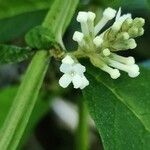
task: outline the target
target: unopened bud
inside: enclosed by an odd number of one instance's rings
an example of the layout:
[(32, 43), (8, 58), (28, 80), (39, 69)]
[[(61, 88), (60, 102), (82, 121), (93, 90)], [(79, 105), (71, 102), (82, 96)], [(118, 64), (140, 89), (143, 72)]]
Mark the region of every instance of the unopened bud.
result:
[(129, 43), (129, 48), (132, 49), (136, 48), (137, 45), (135, 40), (133, 39), (129, 39), (128, 45)]
[(142, 28), (140, 28), (138, 32), (138, 36), (142, 36), (144, 33), (144, 29)]
[(130, 37), (134, 38), (138, 36), (138, 32), (139, 32), (137, 27), (134, 27), (134, 26), (130, 28), (128, 32), (130, 36)]
[(117, 37), (117, 40), (121, 41), (122, 40), (128, 40), (130, 36), (129, 35), (127, 32), (121, 32), (123, 33), (119, 33)]
[(143, 27), (145, 23), (145, 20), (142, 18), (135, 18), (133, 21), (133, 25), (137, 27)]
[(127, 30), (131, 27), (133, 23), (133, 19), (132, 18), (128, 18), (123, 22), (122, 27), (123, 32), (124, 31), (129, 31)]

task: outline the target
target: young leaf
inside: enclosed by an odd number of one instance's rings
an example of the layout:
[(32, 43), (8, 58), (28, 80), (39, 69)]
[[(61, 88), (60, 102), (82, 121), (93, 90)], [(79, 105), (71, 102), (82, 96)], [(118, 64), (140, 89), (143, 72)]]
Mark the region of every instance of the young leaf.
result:
[(0, 64), (9, 63), (13, 63), (20, 62), (30, 57), (33, 53), (30, 48), (23, 48), (15, 46), (5, 45), (0, 45)]
[(55, 38), (53, 33), (50, 32), (52, 31), (47, 28), (40, 26), (36, 26), (38, 27), (35, 27), (28, 32), (25, 37), (26, 42), (30, 47), (38, 49), (49, 49), (54, 47), (52, 46), (54, 46), (56, 42), (55, 43)]
[(96, 126), (102, 138), (103, 144), (105, 150), (134, 150), (132, 149), (141, 150), (146, 150), (150, 149), (150, 91), (149, 93), (150, 85), (150, 70), (145, 69), (141, 67), (141, 72), (140, 76), (134, 79), (129, 78), (127, 75), (122, 75), (121, 79), (113, 80), (107, 75), (101, 71), (94, 69), (88, 68), (88, 77), (90, 84), (83, 92), (86, 101), (89, 107), (90, 113), (96, 124)]

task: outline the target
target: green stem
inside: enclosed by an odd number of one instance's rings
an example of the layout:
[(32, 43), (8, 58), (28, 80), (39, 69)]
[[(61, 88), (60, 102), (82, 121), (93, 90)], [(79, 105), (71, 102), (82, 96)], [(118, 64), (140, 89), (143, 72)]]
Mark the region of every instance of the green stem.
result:
[(31, 64), (29, 66), (23, 81), (19, 89), (12, 106), (1, 130), (0, 135), (0, 150), (15, 150), (19, 142), (27, 124), (30, 117), (32, 111), (36, 102), (37, 97), (44, 78), (46, 72), (49, 64), (49, 56), (47, 51), (42, 50), (37, 52), (32, 60)]
[(79, 101), (79, 122), (77, 130), (76, 143), (76, 150), (88, 150), (89, 147), (88, 146), (89, 141), (88, 136), (88, 130), (89, 132), (88, 127), (88, 114), (87, 109), (85, 103), (81, 98)]
[[(54, 0), (53, 5), (52, 5), (50, 10), (47, 15), (42, 25), (45, 27), (49, 28), (52, 32), (53, 33), (55, 34), (56, 41), (61, 45), (64, 50), (65, 50), (65, 47), (62, 40), (62, 37), (66, 29), (69, 24), (70, 20), (71, 22), (72, 17), (75, 12), (77, 5), (79, 1), (80, 0)], [(51, 20), (49, 19), (50, 17), (51, 19)]]

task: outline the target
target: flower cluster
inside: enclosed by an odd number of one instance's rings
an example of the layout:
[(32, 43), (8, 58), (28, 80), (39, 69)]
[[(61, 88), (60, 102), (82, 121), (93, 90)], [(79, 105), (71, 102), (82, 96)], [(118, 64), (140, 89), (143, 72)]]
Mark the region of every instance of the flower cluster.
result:
[[(143, 27), (146, 21), (142, 18), (138, 18), (132, 19), (131, 14), (121, 15), (121, 9), (120, 7), (117, 13), (113, 8), (108, 8), (104, 10), (103, 15), (100, 21), (95, 25), (94, 21), (96, 16), (94, 12), (79, 12), (77, 17), (77, 21), (81, 24), (81, 32), (76, 31), (73, 36), (73, 40), (78, 43), (78, 50), (72, 53), (71, 56), (77, 58), (88, 57), (93, 65), (110, 74), (111, 78), (116, 79), (120, 76), (120, 70), (127, 72), (129, 76), (133, 78), (138, 76), (140, 72), (139, 71), (139, 67), (135, 63), (135, 59), (132, 57), (124, 57), (117, 54), (115, 52), (124, 50), (133, 49), (137, 46), (136, 42), (134, 38), (143, 35), (144, 31)], [(77, 63), (73, 62), (67, 66), (63, 63), (60, 69), (63, 72), (68, 78), (65, 85), (61, 84), (66, 80), (60, 79), (60, 85), (63, 87), (67, 87), (70, 82), (73, 82), (75, 88), (83, 88), (89, 84), (87, 80), (84, 76), (85, 68), (77, 62)], [(83, 79), (78, 79), (78, 87), (74, 81), (74, 75), (72, 78), (71, 71), (69, 69), (69, 65), (74, 71), (72, 71)], [(103, 28), (111, 19), (115, 19), (115, 21), (109, 28), (102, 32), (101, 32)], [(76, 66), (77, 70), (74, 70), (74, 66)], [(65, 70), (69, 71), (70, 73), (63, 71)], [(80, 74), (82, 71), (82, 75)]]

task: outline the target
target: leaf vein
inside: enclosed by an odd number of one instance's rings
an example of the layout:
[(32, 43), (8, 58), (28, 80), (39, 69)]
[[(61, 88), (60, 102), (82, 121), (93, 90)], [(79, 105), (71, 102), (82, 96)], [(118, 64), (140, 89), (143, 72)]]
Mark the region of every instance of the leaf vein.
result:
[(100, 82), (114, 94), (118, 100), (119, 100), (132, 112), (139, 120), (143, 126), (146, 131), (150, 132), (150, 129), (149, 129), (145, 126), (143, 122), (140, 118), (136, 113), (136, 112), (129, 107), (130, 106), (126, 104), (121, 96), (122, 95), (119, 95), (115, 89), (112, 89), (101, 80), (100, 81), (99, 76), (94, 76), (94, 75), (90, 73), (98, 82)]

